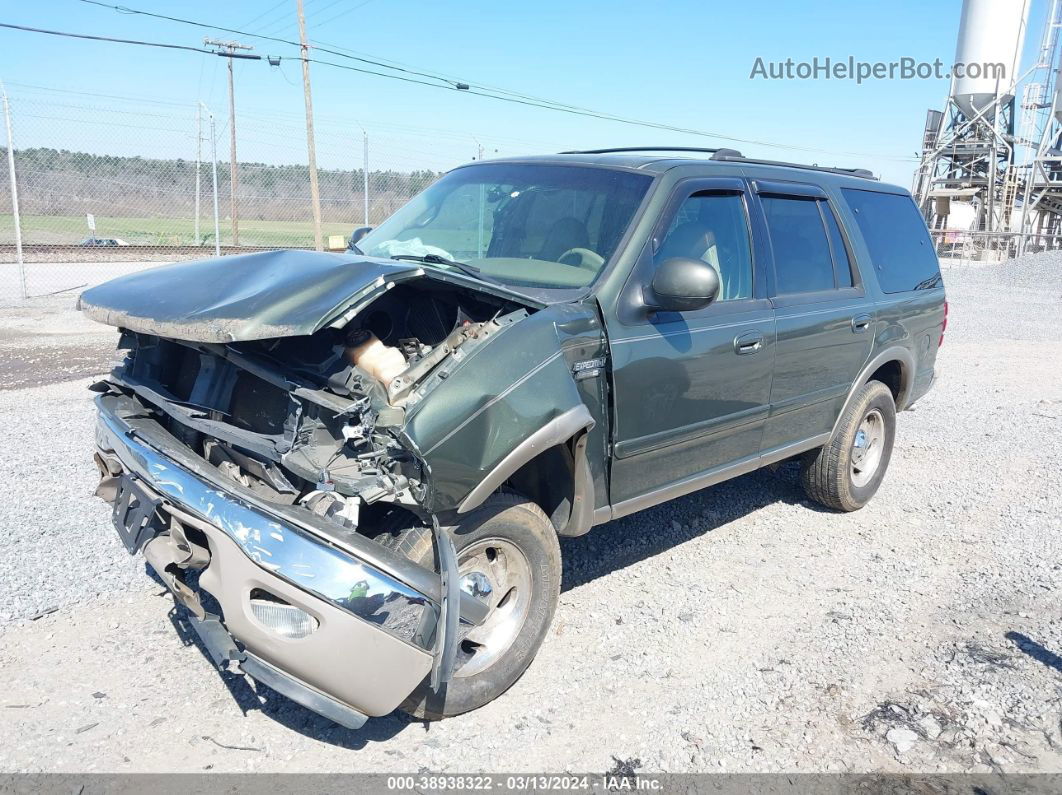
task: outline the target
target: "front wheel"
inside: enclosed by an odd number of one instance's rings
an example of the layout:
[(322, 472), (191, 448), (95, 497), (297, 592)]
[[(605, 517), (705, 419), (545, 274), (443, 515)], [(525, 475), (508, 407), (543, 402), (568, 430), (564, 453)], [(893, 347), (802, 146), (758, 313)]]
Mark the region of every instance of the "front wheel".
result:
[(892, 394), (886, 385), (877, 381), (871, 381), (860, 388), (850, 406), (845, 410), (831, 439), (822, 447), (808, 452), (803, 459), (801, 477), (804, 488), (809, 497), (827, 507), (848, 512), (862, 508), (875, 494), (883, 479), (890, 460), (895, 436), (896, 409)]
[[(503, 694), (527, 669), (542, 643), (555, 611), (560, 589), (561, 563), (558, 537), (550, 521), (537, 505), (514, 494), (494, 494), (480, 507), (461, 517), (460, 524), (450, 529), (457, 555), (461, 589), (490, 605), (489, 614), (479, 627), (461, 626), (452, 681), (435, 693), (426, 679), (400, 707), (414, 717), (436, 720), (476, 709)], [(376, 540), (422, 566), (439, 570), (431, 529), (416, 525), (383, 534)]]

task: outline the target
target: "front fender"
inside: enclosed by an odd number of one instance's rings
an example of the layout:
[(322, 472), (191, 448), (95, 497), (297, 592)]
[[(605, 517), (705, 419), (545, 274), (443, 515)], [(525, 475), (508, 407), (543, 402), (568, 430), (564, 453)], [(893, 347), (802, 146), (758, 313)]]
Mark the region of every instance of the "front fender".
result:
[(540, 452), (594, 425), (594, 419), (582, 399), (563, 345), (557, 321), (568, 320), (549, 308), (511, 324), (479, 348), (411, 410), (403, 433), (425, 464), (430, 484), (427, 509), (434, 513), (453, 511), (465, 512), (477, 506), (521, 466)]
[(522, 467), (542, 452), (565, 442), (581, 431), (587, 430), (593, 427), (594, 421), (585, 405), (580, 404), (555, 417), (522, 441), (499, 462), (462, 501), (458, 508), (458, 513), (465, 513), (479, 506), (508, 479)]

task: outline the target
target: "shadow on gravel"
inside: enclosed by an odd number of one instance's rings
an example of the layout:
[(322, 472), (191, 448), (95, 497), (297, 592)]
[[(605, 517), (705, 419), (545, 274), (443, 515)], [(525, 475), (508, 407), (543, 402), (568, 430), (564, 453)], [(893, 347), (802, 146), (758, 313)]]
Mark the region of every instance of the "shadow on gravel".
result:
[[(393, 738), (415, 721), (399, 711), (381, 718), (371, 718), (359, 731), (342, 727), (294, 702), (282, 695), (240, 673), (219, 670), (219, 676), (243, 714), (257, 710), (287, 728), (314, 740), (349, 750), (359, 750), (374, 742), (384, 742)], [(208, 651), (186, 619), (187, 609), (176, 604), (168, 616), (183, 644), (196, 647), (213, 668), (213, 662)], [(213, 611), (207, 594), (203, 593), (203, 601), (207, 611)], [(155, 581), (162, 583), (147, 566)], [(213, 738), (203, 738), (217, 743)]]
[(1025, 635), (1015, 631), (1006, 632), (1005, 637), (1016, 645), (1020, 651), (1046, 666), (1062, 673), (1062, 657), (1061, 657)]
[(831, 512), (807, 498), (799, 483), (799, 463), (788, 462), (775, 469), (765, 468), (652, 508), (594, 528), (582, 537), (562, 540), (563, 573), (561, 591), (567, 591), (646, 559), (705, 534), (774, 503), (799, 504), (813, 511)]

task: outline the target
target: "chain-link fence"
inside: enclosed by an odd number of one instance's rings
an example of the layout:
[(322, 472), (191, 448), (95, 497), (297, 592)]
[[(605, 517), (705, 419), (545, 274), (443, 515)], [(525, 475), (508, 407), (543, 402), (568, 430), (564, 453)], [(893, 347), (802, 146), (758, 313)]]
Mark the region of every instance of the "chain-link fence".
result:
[(941, 262), (952, 264), (997, 263), (1018, 255), (1021, 245), (1021, 235), (1017, 233), (995, 233), (961, 230), (931, 230), (930, 234)]
[[(48, 90), (8, 90), (16, 190), (11, 189), (8, 151), (0, 161), (0, 301), (9, 302), (80, 288), (153, 263), (271, 248), (313, 248), (314, 237), (304, 121), (297, 112), (237, 110), (237, 160), (234, 174), (230, 162), (229, 119), (204, 107), (157, 100), (129, 100)], [(483, 154), (483, 145), (469, 134), (318, 118), (316, 135), (323, 238), (327, 247), (343, 246), (353, 228), (378, 223), (449, 168)], [(486, 150), (493, 156), (527, 150), (510, 141), (507, 153), (496, 144)], [(17, 263), (15, 197), (17, 193), (22, 266)]]
[(955, 265), (996, 264), (1026, 254), (1062, 249), (1062, 236), (1049, 234), (1009, 232), (990, 232), (963, 230), (931, 230), (930, 234), (941, 262)]

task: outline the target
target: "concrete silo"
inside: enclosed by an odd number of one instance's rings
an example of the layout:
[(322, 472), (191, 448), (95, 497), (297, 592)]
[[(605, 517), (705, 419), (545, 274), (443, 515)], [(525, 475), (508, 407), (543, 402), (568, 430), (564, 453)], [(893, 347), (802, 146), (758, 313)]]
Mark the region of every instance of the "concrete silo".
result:
[[(992, 114), (997, 106), (1008, 104), (1014, 97), (1014, 89), (1018, 76), (1028, 17), (1028, 0), (966, 0), (963, 4), (955, 54), (954, 64), (977, 68), (963, 69), (962, 74), (953, 77), (950, 95), (953, 102), (969, 120), (983, 112)], [(994, 65), (1002, 65), (1002, 69), (996, 69)], [(994, 67), (986, 70), (985, 65)]]

